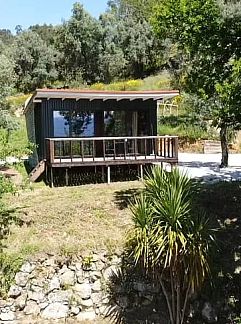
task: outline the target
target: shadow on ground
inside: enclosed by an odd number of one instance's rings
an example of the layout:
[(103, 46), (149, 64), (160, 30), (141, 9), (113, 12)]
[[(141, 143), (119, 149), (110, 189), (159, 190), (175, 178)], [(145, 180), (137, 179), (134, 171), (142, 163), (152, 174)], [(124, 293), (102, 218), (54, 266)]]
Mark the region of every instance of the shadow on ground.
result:
[[(216, 235), (217, 239), (217, 244), (216, 248), (213, 252), (212, 275), (212, 285), (207, 284), (202, 291), (198, 299), (198, 304), (202, 307), (205, 301), (211, 302), (218, 316), (218, 324), (232, 324), (236, 323), (235, 318), (239, 317), (241, 313), (241, 182), (222, 182), (213, 184), (204, 185), (199, 192), (197, 199), (198, 204), (203, 208), (208, 215), (210, 215), (210, 219), (213, 224), (218, 230)], [(198, 324), (197, 318), (195, 318), (189, 323)]]
[(112, 272), (108, 289), (110, 293), (111, 301), (107, 311), (108, 316), (112, 321), (112, 323), (119, 324), (161, 324), (159, 323), (168, 324), (168, 316), (166, 310), (166, 303), (164, 298), (160, 292), (160, 287), (144, 275), (141, 270), (134, 266), (130, 259), (125, 256), (122, 257), (123, 262), (118, 270)]
[(117, 191), (114, 193), (114, 197), (115, 203), (119, 209), (124, 210), (122, 209), (128, 208), (130, 204), (134, 202), (136, 196), (137, 196), (141, 193), (142, 189), (140, 188), (132, 188), (134, 189), (130, 189)]
[(219, 163), (213, 162), (209, 162), (193, 161), (191, 162), (180, 162), (179, 161), (178, 166), (189, 174), (192, 176), (190, 177), (196, 177), (200, 179), (204, 182), (212, 181), (216, 182), (220, 181), (241, 180), (241, 167), (236, 167), (220, 168)]

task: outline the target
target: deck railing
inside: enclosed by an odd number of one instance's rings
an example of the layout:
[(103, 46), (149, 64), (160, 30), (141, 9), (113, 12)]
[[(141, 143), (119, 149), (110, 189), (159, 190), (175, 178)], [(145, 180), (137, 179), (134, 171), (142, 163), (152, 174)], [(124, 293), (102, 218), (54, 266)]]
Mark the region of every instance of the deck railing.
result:
[(140, 136), (138, 137), (99, 137), (77, 138), (50, 138), (46, 139), (47, 149), (47, 160), (50, 164), (59, 163), (63, 163), (67, 161), (73, 163), (77, 161), (80, 163), (88, 161), (93, 163), (102, 160), (103, 162), (113, 160), (119, 161), (138, 160), (156, 160), (160, 158), (177, 161), (178, 157), (178, 136)]

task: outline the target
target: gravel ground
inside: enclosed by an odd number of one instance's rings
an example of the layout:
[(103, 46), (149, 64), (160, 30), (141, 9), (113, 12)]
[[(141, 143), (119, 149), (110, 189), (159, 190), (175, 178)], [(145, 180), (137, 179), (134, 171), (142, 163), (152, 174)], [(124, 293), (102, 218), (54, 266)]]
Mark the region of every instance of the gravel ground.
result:
[(219, 167), (221, 160), (221, 154), (206, 154), (184, 153), (179, 153), (179, 161), (178, 165), (179, 169), (185, 172), (192, 178), (199, 178), (205, 181), (226, 181), (241, 180), (241, 154), (229, 154), (229, 168), (221, 168)]

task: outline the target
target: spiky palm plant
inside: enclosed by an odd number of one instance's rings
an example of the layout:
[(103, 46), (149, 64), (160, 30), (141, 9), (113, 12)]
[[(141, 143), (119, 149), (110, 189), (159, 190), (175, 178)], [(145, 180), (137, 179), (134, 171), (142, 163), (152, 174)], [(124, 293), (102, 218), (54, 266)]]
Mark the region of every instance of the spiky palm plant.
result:
[(185, 312), (189, 297), (201, 287), (205, 279), (209, 274), (209, 253), (211, 244), (214, 240), (213, 231), (210, 227), (207, 218), (199, 213), (197, 209), (193, 207), (192, 199), (195, 192), (195, 185), (187, 176), (181, 173), (176, 168), (171, 172), (167, 172), (158, 167), (154, 167), (147, 176), (144, 181), (145, 189), (142, 195), (132, 204), (131, 209), (133, 215), (134, 227), (129, 234), (129, 243), (133, 249), (131, 253), (135, 260), (136, 264), (140, 263), (148, 273), (154, 274), (155, 279), (160, 283), (167, 302), (171, 324), (183, 324), (185, 317)]

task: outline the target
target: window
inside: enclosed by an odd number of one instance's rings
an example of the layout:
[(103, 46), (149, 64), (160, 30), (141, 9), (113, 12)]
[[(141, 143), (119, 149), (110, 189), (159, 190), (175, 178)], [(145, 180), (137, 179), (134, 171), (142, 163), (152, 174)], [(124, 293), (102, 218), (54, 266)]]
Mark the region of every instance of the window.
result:
[(54, 111), (53, 114), (54, 132), (54, 137), (69, 137), (70, 127), (70, 119), (69, 112), (67, 111)]
[(94, 113), (87, 111), (78, 112), (74, 111), (75, 112), (65, 111), (54, 111), (53, 114), (54, 133), (54, 137), (89, 137), (94, 136)]

